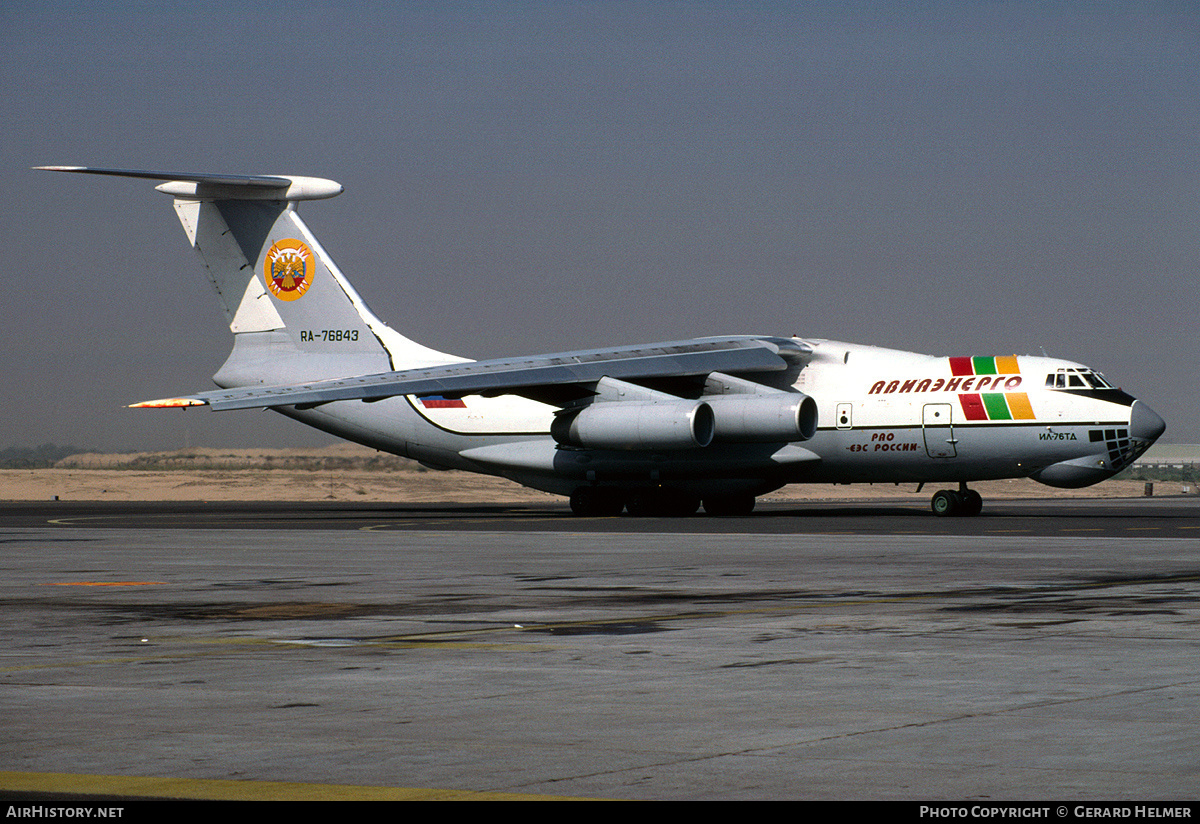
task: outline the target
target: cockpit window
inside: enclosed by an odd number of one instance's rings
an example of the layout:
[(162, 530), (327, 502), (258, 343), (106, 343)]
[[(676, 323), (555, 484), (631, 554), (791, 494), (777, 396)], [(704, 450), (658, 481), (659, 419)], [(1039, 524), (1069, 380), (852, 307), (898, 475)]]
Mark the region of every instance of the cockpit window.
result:
[(1111, 385), (1107, 382), (1101, 374), (1088, 369), (1066, 368), (1060, 368), (1053, 373), (1047, 374), (1045, 386), (1052, 389), (1088, 389), (1112, 389)]

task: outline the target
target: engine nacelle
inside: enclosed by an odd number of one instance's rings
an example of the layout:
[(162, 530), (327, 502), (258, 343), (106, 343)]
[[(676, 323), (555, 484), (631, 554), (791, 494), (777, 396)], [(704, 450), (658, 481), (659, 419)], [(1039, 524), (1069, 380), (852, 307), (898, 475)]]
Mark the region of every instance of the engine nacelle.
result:
[(701, 448), (710, 445), (714, 435), (714, 418), (712, 409), (706, 402), (691, 400), (664, 402), (602, 402), (559, 414), (552, 423), (551, 434), (559, 444), (598, 449), (643, 450), (665, 450)]
[(711, 405), (715, 420), (714, 441), (719, 442), (784, 442), (805, 441), (813, 437), (817, 429), (818, 417), (817, 403), (805, 394), (780, 392), (765, 394), (736, 394), (705, 397), (705, 402)]

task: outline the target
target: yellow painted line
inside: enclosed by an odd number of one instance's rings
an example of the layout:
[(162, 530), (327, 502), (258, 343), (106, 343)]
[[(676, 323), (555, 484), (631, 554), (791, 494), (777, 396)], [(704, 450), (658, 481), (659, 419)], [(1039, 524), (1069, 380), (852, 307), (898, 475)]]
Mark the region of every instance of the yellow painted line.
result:
[(0, 667), (0, 673), (11, 673), (44, 669), (65, 668), (92, 666), (103, 666), (144, 663), (150, 661), (178, 660), (211, 656), (222, 654), (218, 652), (168, 652), (149, 655), (66, 661), (60, 660), (31, 664), (13, 665)]
[(0, 772), (0, 790), (26, 792), (84, 794), (153, 799), (233, 800), (254, 801), (346, 801), (350, 800), (443, 801), (461, 800), (490, 801), (573, 800), (569, 797), (530, 794), (429, 788), (410, 788), (262, 781), (251, 781), (46, 773)]
[(78, 582), (56, 582), (42, 585), (55, 586), (138, 586), (165, 585), (167, 582), (151, 581), (127, 581), (107, 582), (82, 581)]
[(338, 649), (356, 648), (373, 649), (392, 649), (422, 651), (435, 650), (455, 650), (497, 652), (531, 652), (541, 650), (544, 646), (525, 643), (497, 643), (443, 640), (421, 640), (387, 639), (337, 646), (273, 639), (243, 638), (225, 639), (188, 639), (186, 643), (202, 646), (219, 647), (220, 649), (201, 651), (176, 650), (170, 651), (148, 651), (145, 655), (71, 660), (57, 660), (37, 663), (0, 666), (0, 674), (52, 669), (139, 664), (151, 661), (178, 661), (225, 655), (230, 647), (268, 647), (280, 649), (296, 648), (311, 649), (315, 647)]
[[(496, 643), (453, 641), (373, 641), (340, 645), (332, 648), (344, 649), (350, 648), (391, 649), (423, 650), (436, 649), (445, 649), (502, 652), (533, 652), (541, 650), (541, 646), (532, 644)], [(273, 640), (264, 643), (286, 646), (317, 647), (332, 647), (332, 645), (303, 641)]]

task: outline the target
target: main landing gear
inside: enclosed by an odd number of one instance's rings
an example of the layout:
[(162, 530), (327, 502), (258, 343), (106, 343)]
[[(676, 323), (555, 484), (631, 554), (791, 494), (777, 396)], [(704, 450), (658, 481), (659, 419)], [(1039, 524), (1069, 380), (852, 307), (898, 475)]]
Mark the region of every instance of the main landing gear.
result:
[(704, 510), (708, 515), (721, 517), (732, 516), (745, 516), (751, 514), (755, 506), (755, 497), (750, 494), (735, 494), (722, 496), (706, 497), (703, 501)]
[[(692, 494), (674, 490), (646, 489), (625, 492), (615, 489), (588, 487), (581, 487), (570, 495), (570, 506), (575, 515), (590, 517), (610, 517), (619, 515), (624, 509), (633, 517), (685, 517), (695, 514), (701, 505), (701, 497)], [(730, 494), (703, 498), (703, 506), (706, 514), (713, 516), (741, 516), (750, 514), (755, 504), (755, 496), (748, 494)]]
[(931, 507), (934, 514), (938, 516), (971, 516), (978, 515), (982, 508), (982, 498), (978, 492), (968, 489), (965, 482), (961, 482), (959, 490), (941, 490), (934, 494), (931, 501)]
[(581, 487), (571, 494), (570, 501), (572, 512), (576, 515), (590, 517), (609, 517), (619, 515), (625, 507), (625, 498), (617, 490), (613, 490), (589, 487)]

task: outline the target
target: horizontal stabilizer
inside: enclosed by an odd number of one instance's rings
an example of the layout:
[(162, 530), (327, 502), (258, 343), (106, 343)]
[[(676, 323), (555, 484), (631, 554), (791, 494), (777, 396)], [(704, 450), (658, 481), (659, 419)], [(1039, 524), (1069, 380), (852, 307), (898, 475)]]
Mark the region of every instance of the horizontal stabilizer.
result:
[(340, 194), (344, 190), (341, 184), (328, 179), (287, 175), (237, 175), (116, 169), (75, 166), (42, 166), (33, 168), (39, 170), (80, 173), (165, 181), (156, 190), (179, 198), (190, 199), (299, 201), (330, 198)]

